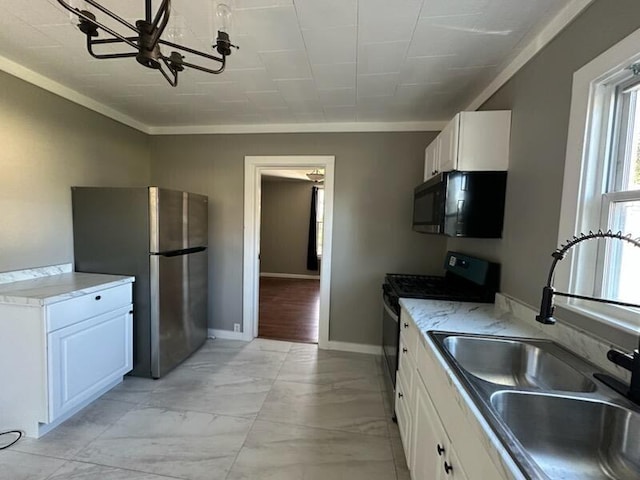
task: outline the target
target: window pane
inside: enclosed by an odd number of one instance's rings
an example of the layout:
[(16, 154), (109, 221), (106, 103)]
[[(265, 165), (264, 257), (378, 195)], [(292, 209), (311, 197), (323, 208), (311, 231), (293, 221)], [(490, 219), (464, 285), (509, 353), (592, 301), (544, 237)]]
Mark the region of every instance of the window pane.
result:
[[(640, 102), (634, 101), (633, 104), (634, 109), (633, 116), (633, 131), (630, 148), (628, 163), (624, 177), (624, 190), (635, 190), (640, 189), (640, 111), (639, 104)], [(633, 94), (637, 101), (637, 89)]]
[(317, 200), (316, 221), (318, 222), (322, 222), (324, 217), (324, 190), (323, 188), (319, 188), (317, 192)]
[[(640, 275), (640, 249), (626, 242), (611, 239), (607, 256), (606, 275), (606, 292), (608, 297), (631, 303), (640, 303), (640, 291), (637, 286)], [(640, 201), (619, 202), (612, 204), (611, 217), (611, 229), (615, 231), (621, 231), (625, 234), (632, 234), (635, 238), (640, 232)]]

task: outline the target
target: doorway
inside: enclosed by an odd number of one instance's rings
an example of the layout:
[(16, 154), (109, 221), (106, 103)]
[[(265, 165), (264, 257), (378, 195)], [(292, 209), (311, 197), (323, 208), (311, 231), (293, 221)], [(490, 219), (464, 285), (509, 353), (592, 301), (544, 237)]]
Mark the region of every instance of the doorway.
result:
[[(280, 289), (294, 295), (298, 295), (299, 303), (308, 303), (302, 309), (312, 313), (315, 307), (317, 314), (317, 341), (320, 348), (328, 348), (331, 257), (331, 237), (333, 221), (334, 156), (252, 156), (245, 158), (244, 271), (243, 288), (243, 339), (251, 340), (259, 335), (260, 291), (261, 278), (265, 295), (274, 291), (273, 286), (280, 283)], [(313, 279), (304, 274), (299, 276), (303, 278), (291, 278), (275, 276), (260, 277), (260, 268), (261, 196), (261, 181), (264, 173), (275, 170), (297, 170), (306, 169), (310, 171), (316, 168), (324, 170), (324, 187), (323, 192), (324, 214), (322, 224), (318, 233), (322, 252), (322, 265), (320, 269), (319, 290), (315, 292), (316, 298), (312, 300), (314, 294), (312, 285)], [(310, 281), (305, 286), (304, 280)], [(286, 301), (283, 306), (287, 308)]]
[(321, 271), (324, 182), (324, 169), (317, 167), (303, 169), (270, 169), (261, 171), (260, 227), (258, 337), (279, 340), (309, 343), (318, 343), (320, 276)]

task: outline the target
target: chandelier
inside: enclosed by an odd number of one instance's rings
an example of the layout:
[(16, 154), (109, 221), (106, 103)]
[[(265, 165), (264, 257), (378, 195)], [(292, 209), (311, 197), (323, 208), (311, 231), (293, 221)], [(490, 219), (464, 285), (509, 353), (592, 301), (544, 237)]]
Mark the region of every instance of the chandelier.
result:
[[(171, 86), (176, 87), (178, 83), (178, 74), (188, 67), (211, 74), (218, 74), (224, 71), (227, 56), (231, 54), (233, 48), (239, 49), (230, 43), (229, 32), (231, 17), (231, 11), (228, 5), (216, 2), (214, 13), (218, 29), (217, 36), (212, 46), (220, 56), (211, 55), (161, 38), (169, 21), (171, 10), (171, 0), (163, 0), (157, 12), (153, 13), (152, 0), (145, 0), (145, 19), (137, 20), (134, 25), (109, 10), (94, 0), (57, 0), (59, 4), (78, 18), (77, 28), (86, 35), (86, 46), (90, 55), (97, 59), (110, 59), (135, 57), (138, 62), (148, 68), (160, 71)], [(128, 30), (126, 34), (119, 33), (98, 20), (90, 7), (115, 21)], [(111, 44), (121, 44), (127, 50), (119, 53), (97, 53), (93, 48)], [(185, 60), (183, 53), (197, 56), (200, 63), (196, 64)], [(172, 51), (167, 57), (161, 50), (161, 45)], [(216, 62), (217, 68), (210, 68), (210, 62)], [(106, 38), (98, 38), (101, 31), (106, 34)]]
[(306, 175), (309, 179), (310, 180), (317, 183), (325, 181), (324, 180), (325, 175), (324, 175), (323, 171), (322, 171), (318, 169), (315, 169), (311, 172), (306, 174)]

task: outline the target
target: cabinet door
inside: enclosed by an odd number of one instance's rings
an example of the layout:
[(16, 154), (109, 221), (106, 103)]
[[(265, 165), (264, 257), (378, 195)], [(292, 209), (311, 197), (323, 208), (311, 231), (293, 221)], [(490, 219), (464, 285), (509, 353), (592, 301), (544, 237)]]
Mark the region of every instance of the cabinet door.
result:
[(48, 342), (49, 417), (50, 422), (100, 391), (132, 369), (132, 306), (127, 306), (50, 333), (47, 338)]
[(413, 428), (413, 450), (411, 455), (412, 463), (410, 468), (413, 480), (430, 480), (448, 478), (445, 472), (444, 465), (449, 444), (448, 439), (435, 409), (421, 380), (416, 377), (415, 404), (414, 411), (415, 417)]
[(439, 158), (439, 172), (445, 172), (455, 170), (457, 169), (458, 149), (459, 129), (460, 115), (458, 114), (453, 119), (442, 131), (439, 136), (440, 141)]
[(404, 377), (400, 373), (397, 377), (395, 393), (395, 409), (398, 426), (405, 454), (407, 465), (411, 465), (412, 443), (412, 435), (413, 423), (412, 413), (408, 403), (410, 399), (408, 386), (405, 383)]
[(509, 111), (483, 111), (479, 112), (463, 112), (459, 114), (459, 145), (457, 169), (463, 171), (503, 171), (508, 169), (511, 115)]
[(426, 148), (425, 153), (425, 162), (424, 181), (425, 181), (436, 175), (439, 168), (438, 161), (438, 156), (439, 136)]
[[(447, 457), (445, 461), (447, 462), (446, 470), (443, 464), (443, 469), (445, 472), (444, 479), (449, 480), (469, 480), (462, 468), (461, 463), (454, 449), (450, 447), (447, 453)], [(483, 476), (479, 478), (491, 478), (497, 480), (502, 476), (497, 476), (485, 477)]]

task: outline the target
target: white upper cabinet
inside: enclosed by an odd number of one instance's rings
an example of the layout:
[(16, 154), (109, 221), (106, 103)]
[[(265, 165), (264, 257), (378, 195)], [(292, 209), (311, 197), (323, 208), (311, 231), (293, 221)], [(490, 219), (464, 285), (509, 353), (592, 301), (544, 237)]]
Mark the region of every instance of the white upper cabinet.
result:
[(508, 170), (511, 111), (476, 111), (474, 112), (461, 112), (455, 116), (432, 143), (426, 148), (424, 181), (440, 173), (454, 170), (463, 171), (504, 171)]

